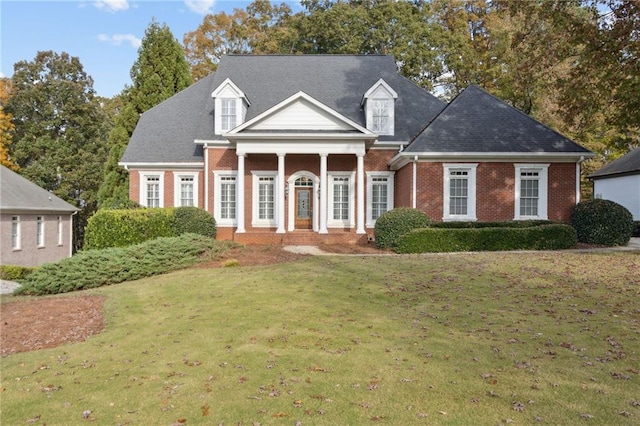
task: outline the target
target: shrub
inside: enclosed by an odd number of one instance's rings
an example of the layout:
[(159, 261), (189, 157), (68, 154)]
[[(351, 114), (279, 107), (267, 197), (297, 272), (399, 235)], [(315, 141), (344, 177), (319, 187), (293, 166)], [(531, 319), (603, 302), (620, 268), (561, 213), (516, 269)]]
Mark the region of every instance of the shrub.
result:
[(175, 221), (174, 226), (176, 235), (181, 235), (187, 233), (193, 233), (213, 238), (216, 238), (216, 222), (212, 215), (202, 209), (195, 207), (179, 207), (174, 209)]
[(79, 252), (74, 256), (55, 263), (43, 265), (25, 279), (15, 294), (36, 295), (55, 294), (98, 287), (151, 276), (188, 267), (196, 263), (208, 252), (212, 257), (217, 251), (227, 250), (229, 243), (221, 243), (204, 236), (193, 234), (185, 234), (179, 237), (161, 238), (123, 248), (111, 248), (100, 250), (90, 250)]
[(376, 245), (380, 248), (391, 248), (395, 246), (397, 241), (400, 236), (414, 229), (428, 226), (430, 221), (426, 214), (416, 209), (410, 208), (397, 208), (386, 212), (377, 218), (374, 231)]
[(0, 265), (0, 279), (5, 280), (14, 281), (18, 282), (23, 280), (36, 270), (36, 267), (29, 267), (14, 265)]
[(578, 241), (585, 243), (609, 246), (626, 245), (629, 241), (633, 232), (633, 218), (630, 212), (626, 208), (619, 204), (609, 200), (599, 199), (594, 199), (578, 203), (572, 210), (572, 224), (577, 233)]
[(180, 207), (178, 208), (163, 208), (108, 210), (101, 210), (94, 214), (88, 221), (85, 236), (85, 249), (101, 249), (111, 247), (123, 247), (162, 237), (172, 237), (188, 233), (195, 233), (215, 238), (216, 232), (216, 223), (212, 216), (203, 210), (195, 207)]
[(400, 253), (452, 252), (465, 251), (539, 250), (555, 250), (573, 248), (577, 241), (576, 231), (570, 226), (561, 224), (546, 225), (529, 227), (489, 227), (467, 228), (438, 228), (432, 227), (414, 230), (401, 236), (398, 240), (395, 252)]

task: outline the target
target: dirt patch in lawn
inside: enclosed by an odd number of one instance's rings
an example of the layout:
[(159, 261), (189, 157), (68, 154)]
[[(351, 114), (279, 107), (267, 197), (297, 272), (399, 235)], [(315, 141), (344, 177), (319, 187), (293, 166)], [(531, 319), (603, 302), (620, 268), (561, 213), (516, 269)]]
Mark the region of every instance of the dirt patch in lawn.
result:
[[(67, 343), (82, 341), (102, 331), (105, 325), (103, 314), (104, 298), (96, 296), (78, 296), (74, 297), (51, 297), (29, 300), (10, 301), (0, 304), (0, 355), (5, 356), (11, 354), (55, 347)], [(238, 246), (222, 254), (218, 259), (199, 264), (197, 268), (215, 268), (235, 264), (239, 266), (257, 266), (291, 262), (307, 257), (309, 255), (293, 253), (285, 250), (280, 246)], [(324, 251), (333, 253), (354, 254), (382, 253), (372, 245), (365, 246), (343, 245), (328, 245), (320, 247)]]

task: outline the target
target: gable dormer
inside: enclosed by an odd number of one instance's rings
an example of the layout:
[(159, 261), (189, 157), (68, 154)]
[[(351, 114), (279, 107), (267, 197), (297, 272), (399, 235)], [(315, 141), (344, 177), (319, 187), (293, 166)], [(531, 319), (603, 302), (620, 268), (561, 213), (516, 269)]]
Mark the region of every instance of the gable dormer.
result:
[(214, 130), (215, 134), (223, 134), (231, 130), (240, 125), (244, 122), (248, 108), (250, 104), (244, 93), (228, 78), (211, 93), (214, 100)]
[(394, 135), (395, 107), (395, 100), (398, 96), (396, 92), (381, 78), (363, 95), (362, 105), (365, 107), (366, 121), (366, 128), (380, 135)]

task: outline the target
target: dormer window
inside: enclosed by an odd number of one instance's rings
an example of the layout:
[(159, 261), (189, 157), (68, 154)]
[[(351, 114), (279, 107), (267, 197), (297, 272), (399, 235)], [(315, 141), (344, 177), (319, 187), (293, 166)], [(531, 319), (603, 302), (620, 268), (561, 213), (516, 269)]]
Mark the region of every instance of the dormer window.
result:
[(366, 118), (366, 128), (380, 135), (394, 135), (394, 123), (395, 119), (394, 106), (397, 93), (381, 78), (366, 92), (363, 98), (363, 104), (365, 108)]
[(237, 100), (232, 98), (222, 98), (221, 101), (221, 120), (220, 127), (221, 131), (228, 131), (236, 127), (236, 104)]
[(215, 114), (214, 119), (214, 129), (216, 134), (223, 134), (233, 129), (244, 122), (249, 104), (248, 100), (245, 95), (228, 77), (217, 89), (213, 91), (212, 96), (215, 100), (214, 105)]

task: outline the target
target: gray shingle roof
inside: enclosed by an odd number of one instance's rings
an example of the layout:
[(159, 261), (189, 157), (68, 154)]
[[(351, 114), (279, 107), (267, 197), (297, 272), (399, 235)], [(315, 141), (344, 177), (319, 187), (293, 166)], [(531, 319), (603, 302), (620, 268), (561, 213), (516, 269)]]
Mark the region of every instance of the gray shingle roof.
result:
[(425, 153), (512, 153), (581, 153), (590, 154), (588, 150), (476, 86), (472, 85), (463, 90), (412, 142), (404, 152)]
[(72, 212), (80, 210), (46, 190), (42, 188), (4, 166), (0, 166), (0, 210), (7, 211), (62, 212)]
[(616, 175), (627, 175), (640, 174), (640, 147), (629, 152), (625, 155), (610, 163), (588, 176), (591, 179), (596, 179), (615, 176)]
[(222, 58), (217, 71), (143, 114), (122, 159), (123, 162), (185, 162), (202, 160), (202, 148), (194, 145), (194, 139), (211, 140), (222, 139), (219, 135), (215, 135), (213, 119), (214, 102), (210, 94), (229, 77), (242, 90), (251, 104), (247, 112), (246, 121), (250, 120), (299, 91), (304, 92), (362, 126), (367, 123), (361, 104), (363, 94), (381, 78), (399, 94), (395, 104), (396, 134), (392, 136), (380, 136), (380, 140), (407, 141), (419, 132), (445, 106), (443, 102), (398, 74), (395, 62), (391, 56), (371, 55), (230, 55)]

